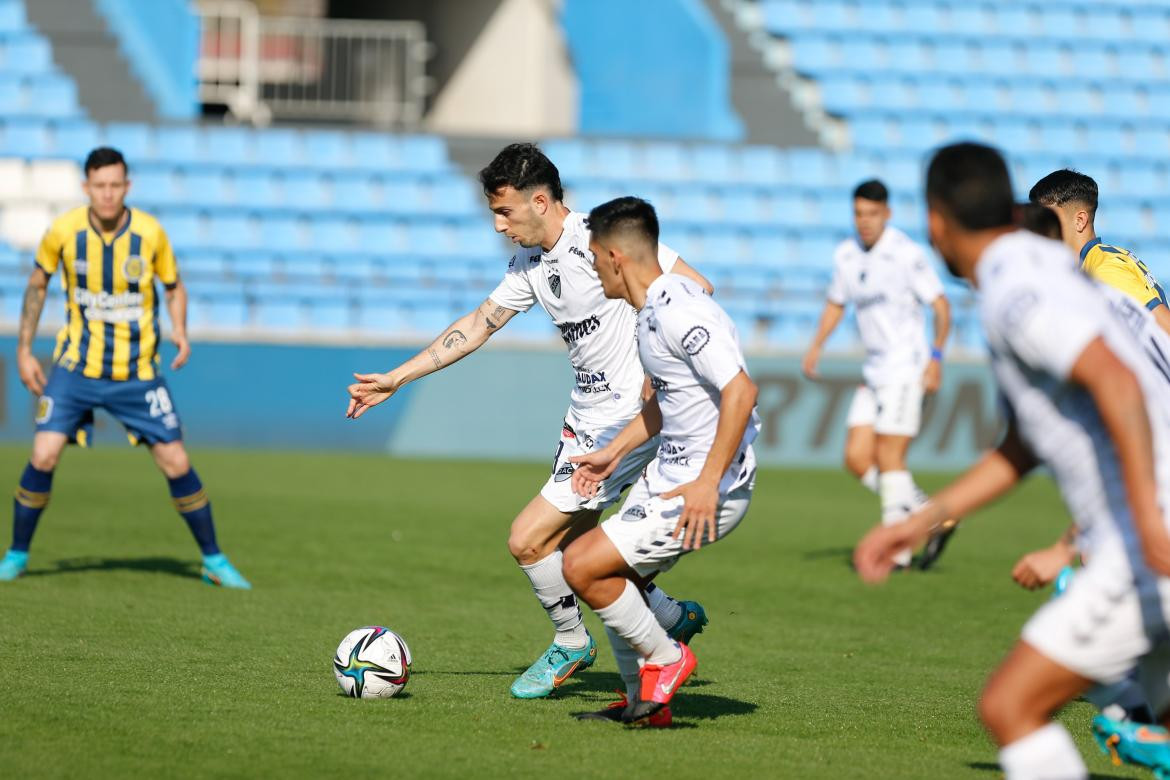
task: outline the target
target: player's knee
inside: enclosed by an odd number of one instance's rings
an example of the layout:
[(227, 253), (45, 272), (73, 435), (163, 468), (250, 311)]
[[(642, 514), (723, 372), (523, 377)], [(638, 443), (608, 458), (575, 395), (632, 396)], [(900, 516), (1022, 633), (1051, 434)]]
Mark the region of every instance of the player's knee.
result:
[(154, 450), (155, 461), (159, 468), (169, 480), (184, 476), (192, 468), (187, 454), (182, 447), (160, 445)]
[(39, 471), (46, 472), (54, 471), (58, 464), (60, 459), (60, 451), (54, 448), (34, 448), (30, 458), (30, 464)]
[(1014, 729), (1014, 723), (1020, 712), (1019, 702), (1015, 698), (1010, 691), (1001, 686), (990, 686), (983, 691), (978, 703), (978, 715), (987, 730), (1002, 744), (1006, 734), (1012, 733)]
[(859, 478), (864, 475), (873, 464), (871, 456), (869, 452), (858, 448), (846, 448), (844, 456), (844, 465), (847, 470)]
[(508, 549), (513, 558), (521, 565), (530, 565), (537, 562), (542, 558), (541, 551), (530, 534), (524, 530), (513, 526), (508, 539)]

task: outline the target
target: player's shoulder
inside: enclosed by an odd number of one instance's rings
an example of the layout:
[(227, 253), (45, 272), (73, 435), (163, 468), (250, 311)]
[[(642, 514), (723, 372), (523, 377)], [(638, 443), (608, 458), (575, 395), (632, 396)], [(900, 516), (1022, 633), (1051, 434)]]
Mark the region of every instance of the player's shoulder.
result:
[(527, 272), (529, 268), (539, 263), (541, 256), (541, 251), (539, 246), (535, 247), (518, 247), (516, 251), (510, 258), (507, 263), (506, 271), (510, 273), (523, 274)]
[(1074, 258), (1064, 244), (1021, 230), (1017, 230), (999, 237), (988, 246), (980, 260), (976, 273), (980, 294), (980, 305), (988, 322), (1010, 330), (1020, 324), (1028, 313), (1048, 301), (1059, 301), (1062, 308), (1092, 291), (1089, 282), (1077, 269)]
[(836, 246), (833, 253), (833, 259), (834, 263), (840, 265), (858, 259), (862, 253), (856, 239), (851, 236), (839, 242)]
[(662, 275), (648, 292), (648, 303), (652, 308), (661, 328), (669, 335), (678, 335), (699, 321), (710, 321), (718, 318), (719, 306), (693, 279), (677, 274), (669, 273)]
[(48, 233), (69, 234), (85, 229), (88, 225), (88, 206), (78, 206), (59, 215), (51, 221)]
[(890, 225), (886, 227), (881, 240), (885, 250), (896, 259), (908, 262), (917, 262), (926, 256), (925, 249), (922, 244), (915, 240), (899, 228)]

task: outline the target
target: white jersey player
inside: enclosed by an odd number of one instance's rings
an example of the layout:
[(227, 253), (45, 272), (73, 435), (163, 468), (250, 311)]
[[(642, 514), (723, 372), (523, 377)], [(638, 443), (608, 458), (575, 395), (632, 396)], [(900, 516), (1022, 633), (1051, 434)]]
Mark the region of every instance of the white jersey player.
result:
[(1008, 779), (1049, 777), (1086, 778), (1088, 773), (1068, 733), (1050, 717), (1094, 682), (1112, 685), (1137, 664), (1149, 705), (1161, 719), (1170, 711), (1170, 650), (1166, 628), (1170, 615), (1170, 538), (1161, 508), (1170, 497), (1170, 387), (1113, 313), (1103, 295), (1076, 268), (1064, 246), (1013, 227), (1012, 186), (1004, 159), (994, 149), (976, 144), (960, 144), (937, 151), (926, 176), (931, 240), (955, 273), (969, 280), (981, 291), (980, 315), (990, 345), (996, 379), (1011, 411), (1005, 441), (902, 524), (875, 528), (858, 546), (854, 560), (861, 577), (875, 582), (891, 571), (895, 552), (922, 539), (948, 516), (967, 513), (999, 497), (1037, 464), (1048, 467), (1092, 555), (1065, 595), (1044, 605), (1025, 626), (1021, 640), (991, 677), (980, 699), (980, 717), (1000, 746), (1000, 762)]
[[(950, 309), (941, 284), (922, 247), (889, 223), (888, 189), (877, 179), (860, 183), (854, 192), (854, 218), (857, 235), (841, 243), (835, 252), (833, 274), (816, 334), (801, 364), (805, 375), (815, 380), (822, 346), (841, 321), (847, 305), (855, 309), (859, 334), (866, 352), (862, 383), (855, 393), (847, 415), (846, 466), (869, 490), (879, 493), (884, 523), (900, 522), (917, 504), (920, 494), (906, 465), (908, 447), (919, 431), (924, 394), (936, 392), (941, 382), (941, 360), (950, 325)], [(934, 312), (934, 345), (927, 344), (924, 310), (928, 305)], [(942, 548), (923, 556), (923, 568), (929, 566)], [(900, 566), (910, 564), (910, 549), (899, 555)]]
[(653, 207), (641, 199), (626, 196), (594, 208), (589, 218), (596, 267), (607, 295), (638, 307), (638, 350), (656, 395), (610, 444), (592, 453), (575, 457), (574, 489), (584, 496), (594, 496), (607, 479), (625, 468), (624, 460), (659, 433), (657, 454), (630, 492), (619, 512), (574, 542), (565, 552), (565, 577), (579, 597), (593, 608), (606, 626), (627, 691), (622, 702), (587, 717), (663, 726), (671, 719), (667, 704), (695, 667), (696, 659), (685, 643), (671, 640), (642, 599), (638, 585), (673, 566), (680, 556), (724, 537), (740, 523), (750, 503), (756, 468), (752, 444), (760, 427), (755, 405), (758, 390), (747, 373), (736, 330), (729, 316), (690, 279), (664, 271), (655, 257), (659, 226)]
[[(504, 149), (479, 175), (498, 231), (520, 246), (498, 287), (479, 308), (456, 321), (425, 350), (386, 374), (355, 374), (357, 382), (349, 387), (349, 417), (359, 417), (371, 407), (386, 400), (407, 383), (452, 364), (480, 347), (515, 315), (539, 303), (558, 325), (577, 379), (556, 450), (552, 473), (544, 486), (512, 522), (508, 545), (557, 631), (552, 645), (512, 684), (511, 693), (520, 699), (547, 696), (571, 675), (594, 664), (597, 647), (584, 626), (577, 601), (562, 575), (562, 545), (597, 523), (601, 510), (614, 502), (655, 452), (649, 442), (588, 501), (572, 493), (570, 456), (603, 446), (639, 412), (644, 377), (637, 359), (635, 339), (635, 312), (626, 302), (607, 300), (593, 267), (584, 217), (565, 208), (558, 169), (532, 144), (512, 144)], [(658, 618), (672, 635), (690, 638), (707, 622), (700, 604), (676, 601), (652, 585), (645, 593)], [(660, 246), (658, 256), (663, 268), (690, 276), (709, 291), (709, 284), (671, 250)]]

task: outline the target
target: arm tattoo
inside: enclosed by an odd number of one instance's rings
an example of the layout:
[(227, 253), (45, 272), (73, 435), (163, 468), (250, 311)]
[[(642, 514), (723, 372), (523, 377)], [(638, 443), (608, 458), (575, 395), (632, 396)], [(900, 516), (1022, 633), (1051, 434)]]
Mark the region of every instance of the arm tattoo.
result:
[(460, 330), (456, 329), (449, 332), (443, 341), (443, 346), (448, 349), (461, 349), (467, 342), (466, 336)]
[(440, 369), (444, 366), (438, 354), (434, 348), (428, 348), (427, 352), (431, 358), (436, 368), (436, 369)]
[(46, 295), (46, 288), (30, 286), (26, 288), (23, 302), (19, 330), (19, 341), (21, 345), (31, 346), (42, 311)]
[(493, 321), (492, 317), (498, 320), (502, 318), (505, 307), (497, 306), (490, 315), (485, 316), (485, 321), (488, 328), (494, 330), (501, 326)]

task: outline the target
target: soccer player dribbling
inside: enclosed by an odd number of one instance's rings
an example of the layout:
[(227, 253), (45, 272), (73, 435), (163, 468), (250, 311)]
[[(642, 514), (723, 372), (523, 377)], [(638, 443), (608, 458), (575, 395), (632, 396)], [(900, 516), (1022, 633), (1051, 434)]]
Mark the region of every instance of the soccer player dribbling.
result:
[(954, 274), (970, 281), (979, 291), (980, 316), (990, 345), (994, 374), (1008, 408), (1008, 430), (1002, 443), (900, 525), (874, 528), (857, 546), (854, 561), (861, 578), (875, 583), (889, 575), (896, 552), (923, 539), (949, 516), (964, 515), (1000, 497), (1038, 464), (1050, 469), (1090, 555), (1064, 596), (1046, 603), (1025, 625), (1020, 640), (988, 680), (979, 703), (979, 715), (1000, 748), (999, 759), (1008, 780), (1087, 777), (1087, 770), (1067, 730), (1051, 720), (1054, 712), (1096, 683), (1108, 685), (1120, 681), (1136, 666), (1150, 708), (1164, 723), (1170, 713), (1170, 536), (1162, 509), (1170, 495), (1170, 384), (1144, 356), (1099, 290), (1077, 269), (1065, 247), (1015, 227), (1011, 180), (1001, 154), (979, 144), (958, 144), (938, 150), (927, 169), (926, 193), (930, 239)]
[[(606, 299), (592, 261), (584, 215), (566, 208), (559, 173), (551, 161), (533, 144), (513, 144), (503, 149), (479, 175), (497, 230), (519, 246), (498, 286), (476, 310), (453, 322), (431, 345), (398, 367), (382, 374), (355, 374), (356, 382), (349, 386), (348, 417), (357, 418), (408, 383), (446, 367), (474, 352), (516, 315), (540, 305), (559, 328), (577, 381), (554, 453), (552, 472), (542, 488), (512, 522), (507, 546), (555, 628), (553, 643), (511, 686), (512, 696), (529, 699), (548, 696), (571, 676), (596, 662), (596, 644), (585, 628), (580, 607), (562, 572), (562, 550), (576, 537), (595, 526), (602, 510), (616, 502), (654, 452), (654, 443), (647, 443), (589, 499), (574, 494), (570, 480), (574, 468), (569, 456), (605, 446), (639, 411), (645, 376), (638, 361), (635, 340), (635, 314), (625, 302)], [(671, 635), (688, 640), (708, 622), (700, 604), (676, 601), (651, 584), (645, 592), (656, 617)], [(657, 256), (662, 267), (690, 277), (708, 292), (710, 285), (670, 249), (659, 245)]]
[[(0, 581), (16, 579), (26, 571), (32, 537), (50, 496), (54, 470), (70, 439), (86, 445), (91, 434), (94, 409), (103, 408), (124, 425), (133, 444), (144, 443), (167, 480), (176, 510), (183, 516), (202, 553), (202, 576), (209, 584), (246, 589), (252, 587), (219, 549), (209, 500), (183, 446), (180, 418), (159, 367), (160, 332), (156, 281), (162, 284), (172, 326), (171, 337), (178, 350), (170, 368), (181, 369), (191, 355), (186, 330), (186, 293), (169, 240), (154, 216), (124, 204), (130, 188), (127, 163), (119, 151), (103, 146), (92, 151), (85, 160), (83, 188), (90, 203), (61, 215), (50, 227), (40, 245), (24, 297), (17, 354), (21, 382), (39, 398), (32, 452), (14, 497), (13, 543), (0, 563)], [(51, 275), (61, 268), (66, 292), (66, 323), (59, 333), (48, 382), (31, 350)]]
[(623, 464), (624, 458), (659, 434), (657, 454), (630, 491), (620, 511), (573, 542), (564, 553), (564, 576), (578, 596), (593, 608), (611, 634), (624, 642), (613, 647), (624, 680), (637, 671), (640, 684), (628, 687), (624, 700), (603, 710), (581, 716), (639, 725), (666, 725), (671, 717), (668, 705), (698, 663), (687, 645), (668, 636), (642, 598), (641, 589), (647, 581), (672, 567), (682, 555), (723, 538), (737, 527), (749, 507), (757, 468), (752, 444), (761, 426), (755, 407), (758, 389), (748, 375), (735, 327), (723, 309), (690, 279), (665, 271), (657, 261), (658, 223), (654, 208), (644, 200), (626, 196), (595, 207), (588, 216), (594, 263), (607, 297), (624, 300), (638, 310), (638, 351), (655, 393), (635, 419), (603, 448), (570, 459), (579, 466), (573, 476), (573, 489), (588, 497)]

